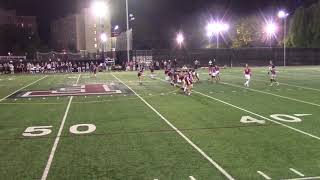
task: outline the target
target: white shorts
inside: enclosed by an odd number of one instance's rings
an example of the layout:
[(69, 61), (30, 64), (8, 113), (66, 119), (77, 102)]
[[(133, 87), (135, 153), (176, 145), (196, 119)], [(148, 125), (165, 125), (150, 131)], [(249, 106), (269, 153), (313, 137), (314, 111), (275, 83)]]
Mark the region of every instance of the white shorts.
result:
[(246, 74), (245, 77), (246, 80), (250, 80), (251, 79), (251, 75)]
[(216, 71), (216, 75), (219, 75), (220, 73), (220, 71)]
[(270, 77), (272, 78), (276, 78), (276, 74), (271, 74)]
[(213, 77), (216, 77), (217, 75), (217, 73), (211, 73), (212, 78)]

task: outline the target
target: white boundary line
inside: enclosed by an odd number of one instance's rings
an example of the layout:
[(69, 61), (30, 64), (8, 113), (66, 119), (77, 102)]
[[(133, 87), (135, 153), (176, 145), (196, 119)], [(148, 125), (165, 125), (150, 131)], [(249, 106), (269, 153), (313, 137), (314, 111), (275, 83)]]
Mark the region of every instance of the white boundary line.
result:
[(293, 168), (289, 168), (289, 170), (302, 177), (306, 176), (305, 175)]
[(320, 92), (320, 89), (318, 89), (307, 87), (300, 86), (291, 84), (283, 83), (280, 82), (280, 86), (282, 83), (282, 85), (286, 85), (287, 86), (300, 88), (309, 90), (313, 90), (319, 92)]
[(290, 129), (303, 134), (316, 139), (319, 140), (320, 140), (320, 137), (314, 135), (303, 131), (290, 126), (274, 120), (268, 118), (258, 114), (245, 109), (240, 107), (227, 102), (221, 100), (205, 94), (197, 91), (193, 90), (193, 92), (201, 95), (214, 100), (224, 104), (235, 108), (251, 114), (264, 119), (266, 120), (277, 124)]
[[(281, 86), (282, 85), (293, 87), (295, 87), (303, 89), (311, 90), (315, 91), (320, 92), (320, 89), (319, 89), (308, 87), (301, 86), (290, 84), (279, 82)], [(253, 78), (252, 81), (265, 82), (269, 82), (266, 80), (262, 80), (262, 75), (260, 80), (260, 78)], [(224, 74), (225, 76), (229, 76), (236, 77), (240, 79), (242, 79), (241, 77), (233, 75), (228, 74)]]
[(189, 176), (190, 180), (196, 180), (193, 176)]
[(0, 102), (4, 101), (6, 99), (16, 93), (34, 84), (42, 80), (47, 77), (49, 77), (47, 75), (43, 77), (25, 86), (17, 90), (12, 93), (1, 99), (0, 98)]
[(256, 172), (265, 178), (265, 179), (269, 180), (273, 179), (264, 173), (260, 171), (258, 171)]
[(186, 136), (177, 128), (168, 120), (161, 114), (152, 106), (145, 100), (133, 90), (133, 89), (123, 82), (113, 74), (112, 75), (112, 76), (129, 89), (143, 102), (152, 110), (163, 120), (173, 129), (184, 139), (195, 149), (206, 159), (213, 165), (229, 180), (236, 180), (227, 172), (217, 163), (212, 159), (203, 151), (196, 145)]
[(320, 176), (316, 176), (314, 177), (309, 177), (299, 178), (285, 179), (281, 179), (284, 180), (311, 180), (320, 179)]
[(237, 85), (229, 83), (223, 82), (221, 82), (219, 83), (227, 85), (240, 88), (245, 89), (252, 91), (261, 93), (270, 95), (278, 97), (285, 99), (286, 99), (302, 103), (311, 105), (315, 106), (320, 107), (320, 104), (318, 104), (310, 102), (297, 99), (288, 97), (275, 94), (262, 91), (250, 88), (244, 87)]
[[(72, 95), (69, 101), (65, 112), (61, 123), (60, 126), (58, 133), (56, 137), (52, 148), (50, 154), (45, 168), (43, 174), (41, 178), (41, 180), (46, 180), (54, 157), (56, 149), (58, 145), (62, 131), (64, 127), (65, 122), (70, 108), (73, 98), (73, 96)], [(78, 84), (81, 74), (79, 74), (78, 78), (76, 83)]]

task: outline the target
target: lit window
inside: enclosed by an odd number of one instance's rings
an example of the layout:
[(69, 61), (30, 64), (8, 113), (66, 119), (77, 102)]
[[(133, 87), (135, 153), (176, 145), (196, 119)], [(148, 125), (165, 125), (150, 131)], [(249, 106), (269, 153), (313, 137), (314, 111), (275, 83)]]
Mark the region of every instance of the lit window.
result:
[(97, 33), (97, 31), (94, 31), (95, 36)]
[(21, 26), (24, 27), (24, 24), (22, 22)]
[(94, 28), (98, 27), (96, 26), (98, 25), (94, 24)]
[(95, 43), (97, 40), (97, 38), (94, 38)]
[(97, 44), (94, 44), (94, 47), (97, 48)]

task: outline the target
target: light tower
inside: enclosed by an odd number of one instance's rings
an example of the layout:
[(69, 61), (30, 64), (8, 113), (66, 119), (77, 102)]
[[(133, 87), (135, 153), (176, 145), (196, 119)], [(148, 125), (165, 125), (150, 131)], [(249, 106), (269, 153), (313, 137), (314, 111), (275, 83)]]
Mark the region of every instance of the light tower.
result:
[(283, 41), (283, 52), (284, 50), (283, 54), (284, 52), (283, 56), (284, 58), (283, 62), (284, 68), (286, 65), (286, 45), (285, 41), (286, 35), (286, 24), (287, 24), (286, 22), (287, 18), (289, 15), (286, 11), (282, 10), (281, 9), (278, 13), (278, 18), (282, 19), (284, 24), (284, 28), (283, 33), (284, 34)]

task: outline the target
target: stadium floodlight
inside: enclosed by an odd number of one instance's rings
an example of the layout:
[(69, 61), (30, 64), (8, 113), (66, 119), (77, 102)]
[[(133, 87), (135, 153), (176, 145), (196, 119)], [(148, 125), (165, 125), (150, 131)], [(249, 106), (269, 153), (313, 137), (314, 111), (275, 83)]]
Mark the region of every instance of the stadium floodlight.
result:
[(212, 22), (214, 23), (210, 23), (206, 26), (207, 36), (210, 38), (212, 38), (213, 35), (215, 35), (217, 39), (217, 48), (219, 48), (219, 37), (221, 33), (228, 31), (230, 27), (229, 28), (229, 24), (221, 22)]
[(104, 43), (107, 41), (107, 37), (106, 33), (102, 33), (100, 36), (101, 41)]
[(285, 10), (280, 10), (278, 13), (278, 17), (282, 19), (286, 18), (289, 14), (284, 11)]
[(176, 38), (177, 43), (181, 46), (181, 45), (184, 41), (184, 37), (182, 33), (178, 33), (178, 34)]
[(277, 30), (277, 28), (276, 24), (272, 22), (268, 22), (265, 27), (265, 31), (269, 37), (274, 36)]
[(266, 32), (267, 39), (268, 39), (270, 44), (269, 45), (271, 49), (272, 46), (272, 42), (274, 37), (276, 37), (276, 33), (278, 29), (277, 25), (272, 21), (268, 21), (265, 26), (264, 29), (265, 34)]
[(206, 28), (207, 30), (207, 35), (210, 35), (208, 34), (212, 35), (217, 34), (228, 31), (229, 29), (229, 25), (225, 23), (216, 22), (214, 23), (209, 23)]
[(92, 6), (92, 10), (95, 15), (100, 18), (105, 17), (107, 14), (108, 9), (106, 4), (104, 2), (100, 1), (97, 1), (93, 3)]
[(114, 29), (114, 30), (118, 30), (119, 29), (119, 25), (116, 25)]

